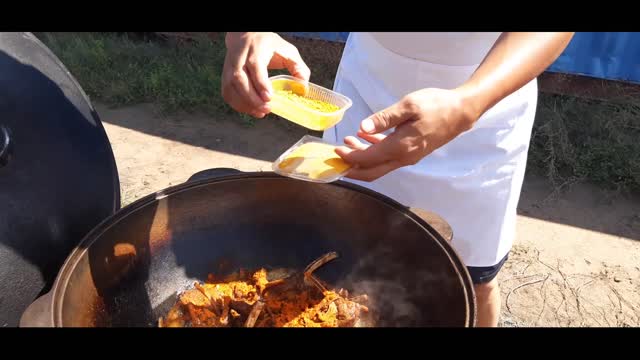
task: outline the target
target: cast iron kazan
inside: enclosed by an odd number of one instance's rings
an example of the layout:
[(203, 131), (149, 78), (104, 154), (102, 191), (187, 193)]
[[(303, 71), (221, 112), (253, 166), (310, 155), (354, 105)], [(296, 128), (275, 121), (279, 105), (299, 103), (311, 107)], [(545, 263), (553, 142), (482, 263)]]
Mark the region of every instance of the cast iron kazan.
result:
[(206, 278), (208, 273), (218, 271), (220, 264), (229, 264), (225, 271), (266, 266), (272, 268), (302, 268), (317, 256), (336, 250), (341, 258), (318, 270), (318, 275), (328, 282), (360, 292), (365, 291), (383, 314), (377, 326), (474, 326), (475, 308), (471, 282), (464, 266), (449, 243), (427, 223), (399, 203), (379, 194), (345, 182), (322, 185), (290, 179), (267, 173), (240, 173), (196, 180), (152, 194), (124, 208), (92, 230), (66, 261), (50, 293), (39, 299), (23, 316), (22, 325), (59, 326), (154, 326), (176, 300), (176, 292)]

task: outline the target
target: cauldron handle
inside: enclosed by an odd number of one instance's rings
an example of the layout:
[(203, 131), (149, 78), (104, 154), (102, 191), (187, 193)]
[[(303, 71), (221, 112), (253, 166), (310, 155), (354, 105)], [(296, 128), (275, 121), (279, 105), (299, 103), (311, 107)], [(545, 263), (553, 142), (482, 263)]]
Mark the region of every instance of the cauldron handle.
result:
[(51, 312), (52, 308), (52, 295), (50, 291), (37, 299), (32, 303), (28, 307), (24, 312), (21, 317), (19, 325), (21, 327), (54, 327), (53, 321), (53, 317)]
[(417, 208), (409, 208), (412, 212), (421, 218), (435, 229), (443, 238), (449, 242), (451, 242), (453, 238), (453, 232), (451, 226), (440, 216), (435, 213)]
[(198, 172), (192, 175), (186, 182), (196, 181), (215, 178), (227, 176), (232, 175), (242, 174), (243, 172), (239, 170), (231, 168), (213, 168)]

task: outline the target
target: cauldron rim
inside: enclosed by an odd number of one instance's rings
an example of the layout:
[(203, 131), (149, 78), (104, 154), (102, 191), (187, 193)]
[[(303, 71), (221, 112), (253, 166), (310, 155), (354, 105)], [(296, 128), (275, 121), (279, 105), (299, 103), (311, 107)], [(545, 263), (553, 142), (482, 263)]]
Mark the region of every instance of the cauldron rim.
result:
[[(243, 172), (236, 174), (189, 181), (160, 190), (145, 196), (123, 207), (105, 219), (88, 232), (68, 256), (59, 271), (49, 294), (42, 297), (50, 296), (47, 316), (52, 316), (48, 321), (53, 327), (62, 326), (62, 312), (64, 297), (70, 278), (80, 260), (89, 249), (101, 236), (107, 230), (146, 206), (164, 198), (200, 187), (223, 182), (262, 179), (278, 179), (284, 181), (300, 181), (284, 177), (271, 171), (262, 171), (258, 172)], [(454, 247), (428, 223), (405, 206), (390, 197), (354, 183), (343, 181), (338, 181), (321, 186), (337, 186), (369, 196), (389, 206), (410, 219), (436, 241), (449, 259), (462, 283), (467, 305), (467, 317), (465, 322), (467, 327), (475, 326), (477, 312), (475, 295), (473, 291), (473, 283), (466, 267)]]

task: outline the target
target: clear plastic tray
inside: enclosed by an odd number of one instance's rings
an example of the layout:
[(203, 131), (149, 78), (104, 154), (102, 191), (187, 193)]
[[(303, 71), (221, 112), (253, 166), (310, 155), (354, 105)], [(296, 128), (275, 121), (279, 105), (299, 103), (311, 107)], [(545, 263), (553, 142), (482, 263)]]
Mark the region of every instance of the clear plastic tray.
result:
[[(286, 75), (279, 75), (270, 78), (274, 93), (270, 102), (271, 108), (271, 112), (283, 118), (312, 130), (319, 131), (323, 131), (332, 127), (342, 120), (345, 113), (352, 105), (352, 100), (345, 96), (323, 87), (312, 83), (303, 81), (294, 77)], [(326, 112), (320, 111), (305, 105), (300, 102), (294, 101), (285, 95), (281, 94), (282, 91), (290, 92), (296, 95), (312, 100), (322, 101), (335, 106), (337, 110)]]
[(329, 183), (340, 179), (347, 174), (351, 167), (342, 160), (334, 151), (336, 146), (321, 139), (310, 135), (306, 135), (285, 152), (273, 163), (272, 167), (273, 171), (281, 175), (301, 180), (319, 183)]

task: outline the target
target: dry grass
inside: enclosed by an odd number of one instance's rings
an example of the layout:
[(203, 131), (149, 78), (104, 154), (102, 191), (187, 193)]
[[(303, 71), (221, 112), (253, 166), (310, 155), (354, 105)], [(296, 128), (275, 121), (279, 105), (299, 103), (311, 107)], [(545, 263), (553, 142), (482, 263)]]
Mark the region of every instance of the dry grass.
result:
[(582, 99), (560, 95), (541, 94), (530, 152), (530, 168), (545, 175), (559, 190), (575, 182), (587, 180), (603, 188), (618, 191), (631, 191), (636, 192), (640, 190), (640, 105), (637, 101), (621, 102), (611, 102)]

